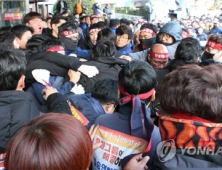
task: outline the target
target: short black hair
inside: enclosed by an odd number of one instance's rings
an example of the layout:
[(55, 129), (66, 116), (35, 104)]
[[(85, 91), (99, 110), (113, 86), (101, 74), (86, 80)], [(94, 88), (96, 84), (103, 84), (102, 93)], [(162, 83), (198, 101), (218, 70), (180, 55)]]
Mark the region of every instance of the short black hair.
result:
[(118, 102), (118, 82), (108, 78), (102, 78), (97, 81), (92, 89), (91, 96), (92, 97), (99, 101), (102, 104), (107, 104), (114, 103), (116, 106)]
[(20, 25), (15, 25), (17, 26), (12, 27), (11, 31), (17, 38), (21, 39), (21, 38), (26, 31), (30, 31), (33, 35), (34, 31), (33, 28), (25, 25), (19, 24)]
[(13, 46), (14, 47), (13, 41), (15, 40), (15, 35), (11, 32), (6, 32), (1, 34), (0, 35), (0, 44), (5, 44), (7, 46)]
[(57, 24), (61, 21), (59, 20), (62, 19), (68, 21), (68, 18), (61, 15), (57, 15), (53, 16), (50, 22), (51, 27), (53, 24)]
[(104, 40), (100, 40), (102, 41), (98, 41), (96, 45), (93, 48), (93, 53), (94, 57), (113, 57), (115, 56), (116, 50), (115, 45), (110, 41)]
[(198, 65), (202, 67), (212, 65), (217, 65), (222, 64), (220, 62), (213, 59), (209, 59), (205, 60), (198, 64)]
[(132, 30), (129, 26), (125, 25), (120, 25), (116, 30), (116, 35), (120, 35), (127, 34), (128, 35), (128, 39), (133, 39), (133, 34)]
[(29, 21), (35, 18), (39, 18), (42, 19), (42, 18), (41, 14), (40, 14), (36, 12), (30, 12), (24, 16), (23, 21), (24, 24), (29, 23)]
[(146, 28), (148, 28), (152, 30), (156, 33), (157, 33), (157, 28), (154, 24), (150, 23), (145, 23), (142, 25), (141, 26), (140, 30), (142, 30)]
[(102, 40), (108, 40), (114, 43), (116, 42), (116, 34), (112, 32), (113, 31), (109, 28), (105, 28), (105, 29), (100, 30), (98, 33), (97, 41)]
[(0, 34), (7, 32), (10, 32), (12, 27), (10, 26), (4, 26), (6, 27), (1, 27), (0, 30)]
[(115, 27), (120, 25), (120, 20), (118, 19), (111, 19), (109, 25), (109, 27)]
[(145, 93), (156, 87), (157, 83), (156, 77), (156, 73), (151, 65), (144, 61), (137, 60), (133, 60), (124, 67), (123, 68), (120, 72), (118, 76), (119, 84), (127, 93), (133, 95), (133, 94), (136, 95), (140, 94)]
[(38, 50), (39, 52), (44, 51), (45, 51), (50, 48), (56, 46), (60, 46), (64, 47), (64, 45), (61, 41), (54, 39), (51, 39), (44, 41), (38, 46)]
[(43, 41), (47, 40), (47, 38), (41, 34), (37, 35), (33, 35), (31, 39), (28, 40), (26, 45), (26, 49), (28, 49), (32, 51), (35, 51), (38, 47)]
[(130, 25), (130, 21), (124, 18), (122, 19), (120, 19), (120, 25), (125, 25), (129, 26)]
[(21, 77), (21, 76), (25, 74), (26, 64), (26, 62), (24, 54), (19, 51), (21, 50), (7, 50), (1, 49), (0, 52), (0, 91), (9, 90), (16, 90), (18, 83), (18, 82)]
[(68, 21), (68, 22), (63, 23), (60, 27), (59, 25), (59, 32), (61, 32), (65, 30), (74, 31), (78, 31), (78, 26), (74, 23)]

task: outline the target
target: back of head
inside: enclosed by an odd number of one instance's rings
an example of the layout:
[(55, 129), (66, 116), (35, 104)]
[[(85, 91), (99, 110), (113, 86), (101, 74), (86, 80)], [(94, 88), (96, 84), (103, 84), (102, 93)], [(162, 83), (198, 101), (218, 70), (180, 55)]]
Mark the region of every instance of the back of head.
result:
[(127, 93), (132, 95), (133, 94), (135, 95), (145, 93), (156, 87), (157, 83), (156, 77), (156, 73), (152, 67), (151, 65), (150, 65), (146, 62), (138, 60), (133, 60), (124, 67), (120, 72), (118, 77), (119, 83), (119, 84)]
[(50, 48), (53, 47), (59, 47), (63, 48), (64, 51), (64, 46), (62, 42), (55, 39), (48, 39), (50, 40), (46, 40), (41, 43), (38, 47), (38, 51), (41, 52), (41, 51), (45, 51)]
[(4, 26), (6, 27), (1, 27), (0, 30), (0, 34), (7, 32), (10, 32), (12, 27), (10, 26)]
[(19, 51), (21, 50), (7, 50), (1, 49), (0, 52), (0, 91), (9, 90), (16, 90), (18, 83), (21, 77), (21, 76), (25, 74), (26, 64), (26, 62), (24, 54)]
[(114, 43), (116, 42), (116, 37), (115, 33), (113, 33), (111, 29), (107, 28), (100, 30), (98, 33), (97, 41), (102, 40), (108, 40)]
[(54, 15), (51, 20), (50, 22), (51, 26), (54, 24), (58, 24), (60, 22), (60, 18), (62, 20), (68, 21), (68, 18), (61, 15)]
[(97, 57), (114, 57), (116, 52), (116, 50), (115, 46), (111, 41), (103, 40), (98, 42), (97, 43), (95, 47), (94, 45), (93, 52), (94, 58)]
[(56, 170), (63, 170), (61, 169), (70, 170), (86, 170), (89, 166), (92, 159), (93, 151), (91, 139), (86, 128), (75, 118), (73, 116), (65, 114), (48, 113), (44, 115), (36, 118), (21, 128), (14, 138), (9, 143), (6, 151), (5, 166), (7, 170), (23, 169), (27, 169)]
[(160, 104), (163, 114), (171, 114), (180, 112), (181, 113), (195, 115), (197, 116), (213, 122), (222, 122), (222, 118), (221, 114), (222, 110), (221, 106), (222, 104), (222, 97), (221, 99), (222, 94), (221, 90), (222, 86), (222, 75), (221, 73), (222, 69), (222, 65), (213, 65), (202, 67), (195, 65), (188, 65), (179, 67), (175, 70), (165, 76), (160, 86), (158, 91), (160, 98)]
[(13, 41), (14, 43), (15, 37), (15, 35), (11, 32), (6, 32), (1, 34), (0, 35), (0, 44), (5, 44), (7, 46), (14, 46)]
[(129, 26), (125, 25), (120, 25), (116, 30), (116, 35), (123, 36), (121, 35), (127, 34), (128, 35), (128, 39), (132, 39), (133, 38), (133, 34), (132, 30)]
[(21, 25), (17, 25), (13, 27), (12, 27), (11, 31), (17, 38), (21, 39), (22, 35), (27, 31), (30, 31), (33, 35), (34, 31), (33, 28), (30, 27), (25, 25), (19, 24)]
[(120, 19), (120, 25), (125, 25), (129, 26), (130, 25), (130, 21), (124, 18), (122, 19)]
[(97, 100), (102, 104), (100, 105), (107, 104), (111, 104), (111, 103), (116, 105), (118, 102), (118, 82), (115, 81), (111, 79), (107, 78), (100, 78), (95, 84), (93, 88), (91, 93), (91, 97), (95, 98)]
[(28, 49), (32, 51), (33, 51), (37, 50), (38, 47), (42, 42), (47, 40), (44, 36), (40, 34), (41, 35), (36, 35), (32, 36), (32, 38), (28, 40), (26, 45), (26, 49)]
[(42, 19), (41, 14), (40, 14), (36, 12), (30, 12), (24, 16), (23, 21), (24, 24), (29, 23), (29, 21), (35, 18), (39, 18)]
[(198, 58), (199, 57), (201, 56), (201, 47), (199, 41), (197, 39), (190, 37), (189, 38), (185, 38), (181, 40), (181, 41), (177, 47), (175, 54), (175, 59), (177, 60), (181, 60), (185, 62), (194, 63), (195, 63), (195, 62)]
[(109, 25), (109, 27), (113, 27), (114, 28), (120, 25), (120, 20), (118, 19), (111, 19)]

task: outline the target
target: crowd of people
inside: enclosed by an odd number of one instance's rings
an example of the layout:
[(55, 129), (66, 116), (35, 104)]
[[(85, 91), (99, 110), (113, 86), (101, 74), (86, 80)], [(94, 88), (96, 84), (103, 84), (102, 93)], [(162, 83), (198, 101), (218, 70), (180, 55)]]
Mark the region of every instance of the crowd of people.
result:
[[(142, 170), (146, 169), (153, 170), (193, 169), (197, 170), (218, 169), (222, 168), (222, 155), (221, 151), (222, 143), (222, 76), (222, 37), (221, 18), (202, 15), (201, 18), (192, 16), (173, 21), (155, 21), (119, 19), (111, 19), (108, 3), (103, 15), (94, 12), (91, 16), (85, 14), (83, 3), (79, 0), (75, 6), (76, 10), (72, 16), (62, 10), (67, 5), (58, 3), (57, 13), (49, 16), (44, 20), (38, 12), (30, 12), (24, 16), (23, 23), (12, 27), (0, 27), (0, 169), (11, 170), (84, 170), (88, 169), (99, 170)], [(170, 141), (170, 146), (159, 147)], [(94, 4), (95, 9), (99, 4)]]

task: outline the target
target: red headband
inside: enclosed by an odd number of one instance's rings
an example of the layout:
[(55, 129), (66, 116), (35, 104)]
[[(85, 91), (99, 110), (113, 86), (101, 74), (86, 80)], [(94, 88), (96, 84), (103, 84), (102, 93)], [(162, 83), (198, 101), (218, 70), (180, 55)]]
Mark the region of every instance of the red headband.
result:
[(150, 52), (150, 56), (153, 58), (164, 60), (169, 58), (169, 53), (158, 53), (151, 51)]
[(73, 29), (73, 31), (67, 30), (63, 31), (60, 33), (64, 36), (67, 36), (78, 33), (78, 31), (74, 31)]
[(190, 34), (185, 31), (182, 31), (182, 35), (185, 35), (186, 37), (190, 37)]
[(90, 33), (94, 32), (98, 32), (102, 29), (96, 28), (94, 29), (92, 29), (88, 32)]
[(208, 47), (214, 48), (212, 49), (222, 50), (222, 48), (221, 44), (217, 43), (213, 41), (208, 41), (206, 45)]
[(52, 47), (47, 49), (46, 51), (54, 52), (59, 51), (64, 51), (64, 48), (61, 46), (54, 46)]
[(152, 30), (148, 28), (146, 28), (142, 30), (139, 31), (141, 32), (152, 33), (150, 34), (156, 35), (156, 33)]

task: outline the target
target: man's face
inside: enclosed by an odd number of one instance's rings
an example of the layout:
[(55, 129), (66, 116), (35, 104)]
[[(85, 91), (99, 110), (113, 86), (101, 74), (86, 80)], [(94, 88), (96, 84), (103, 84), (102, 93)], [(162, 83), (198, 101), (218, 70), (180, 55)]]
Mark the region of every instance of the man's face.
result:
[(140, 32), (139, 37), (139, 39), (148, 39), (152, 38), (152, 34), (147, 32)]
[(150, 56), (149, 55), (148, 59), (150, 62), (151, 67), (152, 66), (154, 70), (157, 70), (162, 69), (166, 67), (168, 62), (168, 59), (163, 59), (165, 60), (161, 59), (162, 60), (154, 58)]
[(124, 34), (122, 35), (116, 35), (116, 46), (119, 47), (123, 47), (127, 45), (128, 43), (129, 45), (130, 40), (128, 36), (128, 34)]
[(160, 42), (172, 44), (174, 42), (173, 37), (168, 34), (164, 33), (160, 33), (159, 38)]
[(34, 30), (34, 34), (33, 32), (34, 35), (38, 34), (42, 34), (43, 24), (42, 19), (40, 18), (34, 18), (27, 23), (25, 24), (28, 26), (33, 28)]
[(32, 37), (32, 35), (30, 31), (26, 31), (22, 36), (20, 39), (16, 37), (16, 41), (18, 42), (20, 48), (22, 49), (26, 49), (26, 45), (28, 40)]
[(94, 45), (96, 45), (97, 42), (98, 32), (91, 32), (89, 35), (91, 43)]

